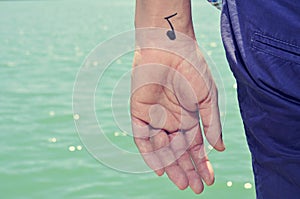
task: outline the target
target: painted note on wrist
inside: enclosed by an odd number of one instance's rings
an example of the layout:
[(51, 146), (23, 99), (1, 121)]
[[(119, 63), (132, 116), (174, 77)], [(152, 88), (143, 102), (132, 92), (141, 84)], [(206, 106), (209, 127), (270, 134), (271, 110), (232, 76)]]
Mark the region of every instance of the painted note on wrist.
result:
[(171, 40), (175, 40), (176, 38), (176, 36), (174, 28), (170, 20), (169, 19), (177, 15), (177, 13), (173, 14), (164, 18), (169, 23), (171, 30), (167, 31), (167, 33), (166, 33), (169, 39)]

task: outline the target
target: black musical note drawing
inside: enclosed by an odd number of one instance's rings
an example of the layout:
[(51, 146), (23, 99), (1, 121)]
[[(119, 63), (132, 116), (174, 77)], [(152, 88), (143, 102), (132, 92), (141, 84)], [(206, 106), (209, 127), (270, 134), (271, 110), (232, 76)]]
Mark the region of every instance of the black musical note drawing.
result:
[(177, 13), (174, 14), (166, 17), (163, 19), (167, 20), (168, 24), (169, 23), (171, 30), (167, 31), (167, 33), (166, 33), (169, 39), (171, 40), (175, 40), (176, 38), (176, 36), (174, 28), (172, 24), (169, 19), (177, 15)]

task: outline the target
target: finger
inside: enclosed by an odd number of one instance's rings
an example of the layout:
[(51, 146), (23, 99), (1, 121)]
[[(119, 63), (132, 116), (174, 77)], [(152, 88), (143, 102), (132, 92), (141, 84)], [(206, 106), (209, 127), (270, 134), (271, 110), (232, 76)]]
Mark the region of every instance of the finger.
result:
[(169, 147), (169, 138), (165, 132), (161, 131), (160, 133), (154, 136), (152, 141), (155, 146), (164, 146), (158, 150), (156, 150), (156, 153), (161, 161), (163, 166), (165, 167), (165, 171), (167, 174), (169, 178), (178, 188), (182, 190), (188, 187), (188, 180), (183, 170), (177, 163), (176, 158), (172, 151)]
[(189, 185), (193, 191), (197, 194), (199, 194), (203, 191), (204, 187), (201, 178), (196, 171), (189, 154), (190, 153), (186, 152), (177, 160), (179, 166), (183, 169), (188, 179), (189, 183)]
[[(162, 148), (169, 145), (169, 139), (166, 133), (160, 130), (157, 130), (153, 129), (151, 130), (150, 131), (152, 146), (154, 151), (157, 151)], [(163, 175), (165, 170), (163, 165), (161, 163), (162, 168), (158, 170), (156, 170), (156, 174), (159, 176)], [(157, 156), (158, 158), (160, 157), (158, 156)], [(162, 162), (161, 159), (160, 162)]]
[(183, 170), (180, 166), (176, 164), (173, 164), (165, 168), (165, 170), (170, 180), (181, 190), (183, 190), (187, 188), (189, 184), (188, 179)]
[(188, 143), (190, 143), (189, 149), (189, 153), (192, 158), (193, 161), (195, 166), (198, 173), (206, 184), (211, 186), (214, 182), (214, 172), (205, 152), (202, 135), (201, 136), (200, 126), (198, 126), (188, 132), (185, 133), (185, 137)]
[(178, 161), (178, 163), (180, 166), (185, 172), (187, 177), (188, 177), (189, 185), (193, 191), (197, 194), (199, 194), (202, 192), (203, 192), (204, 187), (201, 178), (197, 172), (195, 171), (194, 166), (191, 161), (190, 157), (188, 153), (185, 153)]
[(188, 173), (189, 183), (190, 188), (195, 192), (193, 193), (199, 194), (203, 192), (204, 188), (204, 186), (200, 176), (199, 175), (196, 171), (191, 171), (193, 172)]
[(170, 135), (171, 141), (171, 145), (173, 152), (178, 159), (177, 161), (178, 165), (182, 168), (189, 181), (189, 185), (193, 191), (197, 194), (199, 194), (203, 191), (204, 187), (201, 178), (196, 171), (189, 154), (188, 151), (188, 146), (186, 142), (184, 134), (181, 132), (177, 132), (179, 133), (174, 133)]
[[(159, 175), (163, 172), (161, 170), (162, 166), (161, 163), (159, 159), (155, 153), (150, 140), (149, 135), (149, 126), (135, 118), (132, 118), (132, 122), (134, 138), (135, 143), (143, 158), (146, 164)], [(136, 136), (140, 131), (142, 135)]]
[(197, 149), (197, 147), (191, 149), (190, 153), (194, 163), (197, 169), (198, 174), (202, 177), (203, 181), (208, 185), (212, 185), (214, 182), (214, 174), (212, 166), (207, 157), (208, 156), (204, 156), (204, 158), (201, 154), (200, 156), (197, 154), (201, 153), (203, 153), (199, 151), (204, 150), (204, 146), (199, 149)]
[(225, 146), (223, 142), (222, 136), (222, 132), (220, 118), (218, 103), (218, 98), (217, 89), (214, 83), (212, 82), (210, 87), (207, 89), (209, 89), (209, 93), (206, 99), (199, 104), (199, 110), (205, 136), (206, 136), (207, 140), (210, 144), (212, 146), (217, 150), (219, 151), (223, 151), (225, 150)]

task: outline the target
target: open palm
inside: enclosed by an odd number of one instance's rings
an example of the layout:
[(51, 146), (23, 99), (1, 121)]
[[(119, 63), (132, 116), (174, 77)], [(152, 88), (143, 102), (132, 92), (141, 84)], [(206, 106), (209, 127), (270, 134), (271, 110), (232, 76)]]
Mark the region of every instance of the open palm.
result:
[(217, 90), (206, 63), (200, 52), (196, 46), (192, 56), (196, 60), (197, 66), (192, 65), (188, 60), (172, 53), (154, 49), (145, 49), (136, 51), (134, 59), (132, 79), (131, 112), (134, 137), (135, 142), (146, 163), (159, 175), (162, 175), (165, 171), (168, 176), (180, 189), (184, 189), (189, 185), (195, 193), (201, 193), (203, 190), (203, 181), (208, 185), (213, 184), (214, 180), (213, 170), (204, 149), (203, 139), (199, 119), (200, 116), (202, 122), (204, 133), (209, 143), (217, 150), (222, 151), (225, 149), (222, 141), (220, 120), (217, 100)]

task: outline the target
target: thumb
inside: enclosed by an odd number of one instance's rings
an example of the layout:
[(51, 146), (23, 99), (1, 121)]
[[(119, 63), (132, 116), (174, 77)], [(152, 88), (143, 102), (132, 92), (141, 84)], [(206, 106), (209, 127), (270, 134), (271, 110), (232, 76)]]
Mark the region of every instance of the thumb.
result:
[(204, 100), (199, 103), (199, 111), (204, 131), (205, 136), (210, 145), (214, 148), (219, 151), (223, 151), (225, 150), (225, 146), (223, 142), (222, 135), (222, 129), (220, 120), (220, 116), (218, 104), (218, 94), (217, 89), (214, 83), (213, 84), (212, 82), (211, 87), (208, 91), (209, 92), (207, 96)]

